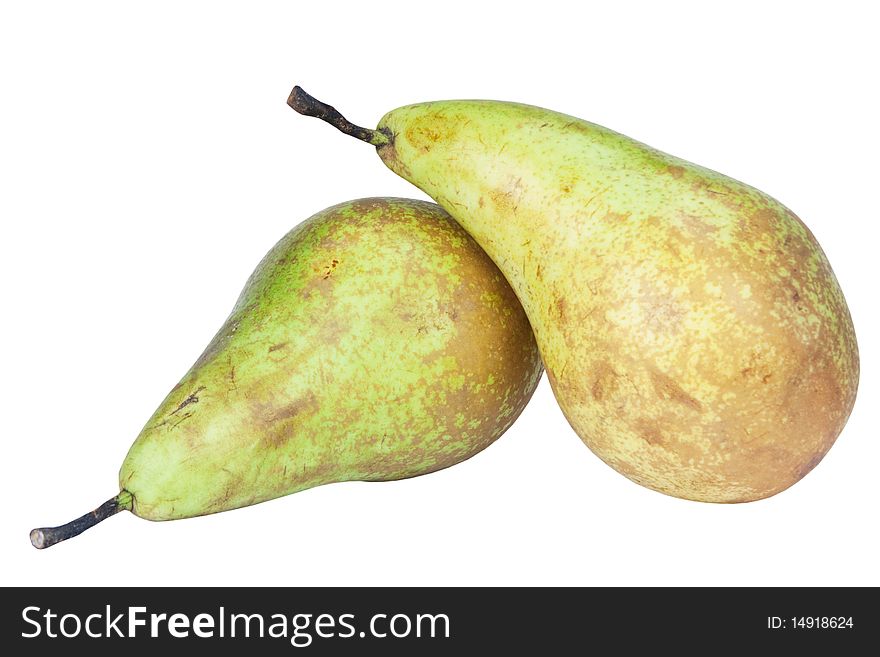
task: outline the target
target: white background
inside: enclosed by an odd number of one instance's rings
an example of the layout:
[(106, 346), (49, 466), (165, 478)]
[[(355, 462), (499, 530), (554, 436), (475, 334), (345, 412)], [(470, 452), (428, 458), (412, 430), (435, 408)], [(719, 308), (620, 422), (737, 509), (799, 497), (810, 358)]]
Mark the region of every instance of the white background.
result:
[[(870, 3), (664, 3), (445, 2), (439, 3), (105, 2), (5, 3), (0, 20), (0, 263), (3, 289), (0, 567), (3, 584), (224, 585), (451, 584), (655, 585), (880, 585), (878, 523), (880, 314), (878, 308), (878, 162), (880, 158), (877, 14)], [(371, 149), (289, 109), (284, 102), (294, 82), (338, 107), (352, 120), (372, 127), (386, 110), (411, 102), (463, 97), (515, 100), (566, 111), (745, 181), (782, 200), (809, 224), (832, 262), (854, 317), (862, 355), (862, 383), (853, 417), (830, 454), (805, 480), (775, 498), (747, 505), (717, 506), (673, 499), (637, 486), (602, 464), (570, 431), (545, 380), (519, 422), (491, 448), (458, 467), (396, 484), (335, 484), (235, 512), (158, 524), (125, 513), (52, 550), (34, 551), (27, 538), (31, 527), (68, 521), (117, 493), (116, 472), (135, 434), (220, 326), (249, 273), (268, 248), (293, 225), (329, 205), (362, 196), (423, 196), (387, 170)]]

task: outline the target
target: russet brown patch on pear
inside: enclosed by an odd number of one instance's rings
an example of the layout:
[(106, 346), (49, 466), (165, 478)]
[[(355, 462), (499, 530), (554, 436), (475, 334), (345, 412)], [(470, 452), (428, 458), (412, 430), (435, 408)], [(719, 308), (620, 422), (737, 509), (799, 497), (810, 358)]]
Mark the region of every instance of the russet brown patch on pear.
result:
[(702, 410), (702, 405), (699, 400), (690, 395), (672, 378), (655, 369), (650, 371), (650, 379), (657, 395), (663, 399), (670, 400), (696, 411)]
[(594, 367), (593, 382), (590, 391), (593, 399), (600, 402), (616, 394), (619, 387), (619, 375), (608, 361), (601, 361)]

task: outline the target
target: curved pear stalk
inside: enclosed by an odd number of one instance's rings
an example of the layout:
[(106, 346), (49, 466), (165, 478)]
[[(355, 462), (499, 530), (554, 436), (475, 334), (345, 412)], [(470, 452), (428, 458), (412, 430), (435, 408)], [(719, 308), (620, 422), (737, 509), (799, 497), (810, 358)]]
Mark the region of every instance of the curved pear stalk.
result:
[(92, 511), (66, 524), (56, 527), (47, 527), (34, 529), (30, 533), (30, 539), (33, 546), (38, 549), (44, 549), (74, 537), (121, 511), (132, 509), (132, 495), (124, 490), (116, 496)]
[(345, 134), (377, 147), (389, 144), (391, 140), (391, 133), (387, 130), (374, 130), (355, 125), (349, 121), (335, 108), (312, 97), (299, 86), (295, 86), (288, 98), (288, 105), (302, 115), (318, 118), (330, 124)]

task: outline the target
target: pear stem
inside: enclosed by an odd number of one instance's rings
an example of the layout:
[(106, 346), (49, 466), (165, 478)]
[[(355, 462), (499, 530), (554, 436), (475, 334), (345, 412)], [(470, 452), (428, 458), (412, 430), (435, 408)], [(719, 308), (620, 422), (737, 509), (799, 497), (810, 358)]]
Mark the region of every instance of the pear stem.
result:
[(128, 491), (123, 490), (115, 497), (109, 500), (94, 510), (66, 524), (56, 527), (47, 527), (35, 529), (30, 532), (30, 539), (33, 546), (38, 549), (44, 549), (63, 541), (76, 536), (106, 519), (123, 510), (131, 510), (133, 497)]
[(302, 115), (316, 117), (330, 124), (345, 134), (379, 147), (392, 143), (392, 135), (387, 129), (373, 130), (356, 125), (347, 120), (342, 114), (333, 107), (314, 98), (300, 87), (295, 85), (288, 98), (287, 104), (293, 109)]

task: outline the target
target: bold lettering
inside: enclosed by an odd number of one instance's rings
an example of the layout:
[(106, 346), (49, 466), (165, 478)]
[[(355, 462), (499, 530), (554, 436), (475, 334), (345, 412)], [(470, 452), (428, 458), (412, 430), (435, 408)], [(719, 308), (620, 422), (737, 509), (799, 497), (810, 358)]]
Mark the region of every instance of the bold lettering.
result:
[(130, 638), (134, 638), (137, 632), (136, 628), (139, 626), (146, 626), (146, 619), (138, 619), (138, 613), (146, 613), (146, 607), (129, 607), (129, 612), (128, 635)]
[(168, 620), (168, 629), (170, 634), (176, 638), (186, 638), (189, 634), (189, 619), (185, 614), (177, 613), (170, 616)]
[(208, 638), (213, 637), (214, 619), (211, 615), (204, 613), (199, 613), (193, 620), (192, 627), (196, 636), (203, 638)]
[(164, 621), (167, 617), (167, 615), (163, 613), (164, 614), (151, 614), (151, 637), (155, 638), (159, 636), (159, 625), (160, 621)]

